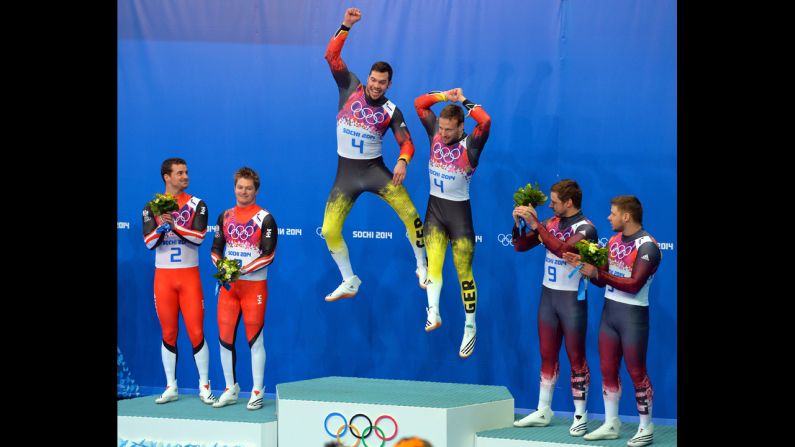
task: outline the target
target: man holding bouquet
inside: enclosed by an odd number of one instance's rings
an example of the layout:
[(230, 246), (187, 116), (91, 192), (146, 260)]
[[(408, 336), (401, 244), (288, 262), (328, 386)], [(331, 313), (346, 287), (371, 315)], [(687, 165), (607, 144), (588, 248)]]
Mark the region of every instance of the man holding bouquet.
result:
[[(223, 283), (218, 298), (218, 317), (221, 359), (226, 385), (224, 392), (212, 406), (217, 408), (236, 403), (240, 390), (236, 377), (235, 363), (236, 357), (235, 343), (237, 326), (242, 312), (245, 330), (252, 357), (253, 390), (246, 409), (255, 410), (262, 408), (263, 402), (264, 373), (266, 356), (262, 334), (268, 294), (267, 285), (268, 266), (274, 261), (278, 229), (273, 215), (255, 203), (261, 179), (252, 168), (244, 167), (235, 172), (234, 181), (236, 206), (221, 213), (217, 222), (218, 228), (212, 246), (211, 255), (213, 262), (219, 269), (219, 281)], [(240, 269), (231, 274), (226, 269), (236, 269)]]
[(176, 379), (178, 315), (181, 310), (192, 346), (194, 358), (199, 374), (200, 400), (210, 405), (216, 401), (211, 390), (208, 376), (209, 356), (203, 333), (204, 304), (198, 266), (198, 247), (203, 241), (207, 230), (208, 210), (203, 200), (184, 192), (189, 183), (188, 170), (185, 160), (178, 158), (169, 158), (161, 164), (161, 177), (165, 184), (167, 194), (159, 195), (143, 209), (143, 229), (144, 241), (148, 249), (156, 251), (156, 265), (154, 281), (154, 298), (157, 315), (161, 325), (162, 335), (161, 356), (167, 380), (167, 389), (155, 400), (159, 405), (179, 399)]
[[(574, 244), (583, 239), (597, 240), (597, 229), (581, 212), (582, 192), (575, 180), (563, 179), (551, 187), (549, 208), (554, 212), (552, 218), (539, 222), (533, 204), (517, 206), (512, 213), (515, 223), (512, 232), (513, 243), (516, 251), (526, 251), (542, 243), (546, 249), (541, 294), (538, 311), (538, 329), (541, 358), (540, 389), (537, 410), (513, 424), (518, 427), (542, 427), (550, 424), (553, 414), (551, 404), (554, 387), (559, 375), (559, 353), (564, 337), (571, 368), (571, 386), (575, 409), (573, 422), (569, 430), (571, 436), (583, 436), (587, 427), (587, 398), (590, 376), (586, 358), (585, 346), (587, 323), (587, 305), (586, 284), (582, 283), (580, 275), (561, 258), (567, 252), (578, 252)], [(530, 227), (529, 232), (524, 224)]]
[(642, 205), (634, 195), (616, 196), (611, 202), (611, 212), (608, 218), (614, 231), (618, 232), (608, 242), (608, 262), (599, 268), (587, 263), (581, 263), (581, 256), (570, 253), (564, 254), (566, 261), (576, 267), (581, 265), (581, 273), (599, 287), (606, 287), (605, 300), (599, 329), (599, 349), (606, 422), (596, 430), (585, 435), (585, 440), (617, 439), (621, 424), (618, 414), (621, 386), (619, 378), (619, 367), (623, 356), (635, 390), (635, 397), (640, 421), (638, 431), (628, 442), (627, 446), (636, 447), (652, 444), (654, 427), (651, 421), (653, 392), (646, 368), (646, 357), (649, 329), (649, 289), (662, 257), (656, 241), (642, 226)]

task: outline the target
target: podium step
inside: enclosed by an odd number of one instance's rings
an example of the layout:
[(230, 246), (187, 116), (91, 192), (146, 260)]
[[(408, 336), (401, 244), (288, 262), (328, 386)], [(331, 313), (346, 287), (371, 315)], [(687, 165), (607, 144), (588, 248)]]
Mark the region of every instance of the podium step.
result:
[[(418, 436), (431, 442), (434, 447), (475, 447), (475, 432), (511, 425), (513, 418), (514, 399), (506, 387), (417, 381), (354, 378), (350, 377), (328, 377), (276, 385), (279, 422), (278, 439), (280, 447), (297, 447), (320, 446), (335, 439), (338, 432), (344, 445), (353, 445), (358, 441), (357, 436), (371, 424), (379, 428), (365, 438), (366, 444), (388, 447), (405, 437)], [(347, 427), (353, 420), (354, 430)]]
[[(155, 395), (117, 401), (118, 447), (163, 447), (181, 445), (217, 447), (321, 447), (338, 436), (344, 445), (391, 447), (404, 437), (418, 436), (429, 441), (435, 447), (554, 447), (578, 445), (623, 447), (637, 430), (637, 423), (623, 422), (618, 440), (590, 441), (568, 435), (571, 418), (555, 416), (548, 427), (512, 427), (513, 421), (526, 415), (514, 415), (514, 400), (507, 387), (418, 381), (374, 379), (346, 377), (326, 377), (276, 385), (276, 401), (265, 399), (262, 410), (250, 411), (245, 408), (248, 397), (241, 397), (236, 404), (216, 409), (201, 402), (196, 394), (182, 394), (177, 401), (162, 405), (154, 404)], [(654, 447), (677, 446), (677, 427), (655, 424)], [(588, 432), (602, 425), (602, 419), (594, 419), (588, 422)], [(370, 430), (363, 442), (356, 438), (370, 426), (378, 427)]]
[[(477, 436), (476, 447), (556, 447), (578, 445), (585, 445), (603, 447), (626, 447), (628, 441), (637, 431), (639, 425), (623, 421), (620, 431), (620, 438), (613, 440), (585, 441), (582, 437), (571, 437), (568, 431), (573, 419), (554, 416), (549, 426), (545, 427), (529, 427), (519, 428), (514, 426), (478, 432)], [(654, 440), (652, 447), (671, 447), (677, 445), (677, 428), (673, 426), (655, 425)], [(604, 420), (589, 420), (588, 425), (588, 432), (595, 430), (602, 424)], [(527, 415), (516, 415), (515, 419), (520, 419)]]
[(197, 395), (181, 395), (177, 401), (159, 405), (154, 402), (155, 396), (149, 396), (117, 401), (118, 438), (140, 444), (148, 442), (167, 444), (221, 445), (226, 444), (230, 446), (277, 447), (277, 422), (275, 413), (276, 403), (272, 400), (265, 400), (262, 409), (254, 411), (246, 410), (247, 398), (241, 397), (236, 404), (220, 408), (215, 408), (200, 401)]

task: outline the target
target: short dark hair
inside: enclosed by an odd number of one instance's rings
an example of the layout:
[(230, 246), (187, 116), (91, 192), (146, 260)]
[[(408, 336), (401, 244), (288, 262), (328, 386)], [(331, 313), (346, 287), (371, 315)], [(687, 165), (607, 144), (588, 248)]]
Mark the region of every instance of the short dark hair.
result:
[(370, 72), (376, 71), (377, 72), (388, 72), (388, 81), (392, 82), (393, 70), (390, 64), (386, 62), (382, 61), (378, 61), (373, 64), (371, 68)]
[(252, 168), (246, 167), (242, 167), (235, 172), (234, 179), (234, 185), (236, 186), (237, 182), (240, 178), (244, 178), (252, 180), (254, 182), (255, 190), (259, 191), (260, 183), (260, 179), (257, 173)]
[(638, 198), (632, 195), (615, 196), (611, 201), (611, 205), (614, 205), (621, 212), (626, 212), (630, 214), (635, 222), (642, 224), (643, 211), (641, 203)]
[(161, 180), (165, 182), (164, 175), (169, 174), (170, 176), (172, 169), (173, 164), (180, 164), (188, 166), (185, 160), (181, 158), (170, 158), (163, 161), (161, 165)]
[(551, 186), (551, 191), (556, 193), (561, 201), (565, 202), (571, 198), (574, 208), (580, 209), (582, 201), (582, 191), (576, 181), (569, 179), (562, 179)]
[(464, 112), (462, 108), (454, 104), (448, 104), (441, 110), (440, 114), (440, 118), (455, 119), (459, 125), (464, 122)]

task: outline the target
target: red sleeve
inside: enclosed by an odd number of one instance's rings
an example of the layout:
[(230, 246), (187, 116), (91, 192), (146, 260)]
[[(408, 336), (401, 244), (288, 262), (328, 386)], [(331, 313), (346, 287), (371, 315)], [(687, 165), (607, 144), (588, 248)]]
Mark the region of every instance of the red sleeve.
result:
[(635, 260), (632, 270), (632, 275), (628, 278), (615, 276), (609, 273), (607, 269), (607, 265), (600, 269), (598, 275), (598, 282), (594, 281), (597, 285), (601, 286), (606, 284), (624, 292), (635, 294), (641, 290), (651, 276), (656, 272), (659, 262), (650, 262), (642, 261), (639, 255)]
[(563, 241), (550, 234), (544, 226), (539, 223), (538, 227), (535, 231), (541, 236), (542, 242), (546, 248), (552, 252), (557, 257), (562, 258), (564, 252), (570, 252), (576, 254), (580, 252), (573, 246), (579, 241), (586, 237), (578, 232), (567, 241)]
[(264, 219), (261, 231), (260, 248), (261, 252), (260, 256), (241, 268), (241, 274), (245, 275), (259, 270), (272, 264), (275, 256), (278, 233), (278, 227), (272, 214), (268, 214)]
[(183, 227), (175, 224), (173, 228), (174, 232), (183, 239), (194, 245), (200, 245), (203, 241), (207, 231), (208, 210), (204, 201), (199, 201), (196, 207), (191, 228)]
[(524, 228), (520, 231), (518, 227), (515, 224), (512, 230), (512, 240), (515, 251), (520, 252), (526, 251), (533, 248), (541, 243), (536, 232), (531, 230), (527, 232)]
[(351, 75), (345, 63), (341, 57), (341, 51), (348, 34), (348, 29), (342, 25), (331, 39), (328, 45), (324, 56), (330, 67), (333, 75), (340, 89), (346, 89), (350, 86)]
[(477, 126), (473, 129), (472, 136), (472, 141), (475, 147), (482, 148), (488, 138), (490, 130), (491, 119), (487, 112), (482, 107), (478, 106), (471, 109), (470, 116), (477, 122)]
[(591, 278), (591, 282), (600, 288), (605, 286), (607, 284), (605, 280), (605, 276), (609, 274), (608, 263), (603, 266), (598, 268), (598, 278)]
[(462, 104), (468, 112), (468, 116), (470, 116), (478, 123), (471, 134), (467, 137), (469, 142), (467, 145), (467, 150), (470, 163), (473, 168), (478, 166), (481, 153), (489, 136), (491, 123), (491, 119), (487, 112), (479, 105), (466, 98)]
[(414, 103), (415, 109), (430, 139), (433, 138), (437, 118), (433, 111), (429, 108), (433, 105), (439, 102), (446, 101), (446, 97), (443, 92), (430, 92), (430, 93), (417, 97)]
[(400, 148), (400, 154), (398, 159), (404, 159), (407, 165), (413, 157), (414, 153), (414, 146), (403, 116), (399, 108), (396, 107), (391, 119), (390, 127)]
[(409, 134), (404, 128), (402, 131), (396, 132), (395, 135), (397, 141), (400, 146), (400, 154), (399, 159), (404, 159), (408, 163), (413, 157), (414, 152), (414, 148), (413, 143)]

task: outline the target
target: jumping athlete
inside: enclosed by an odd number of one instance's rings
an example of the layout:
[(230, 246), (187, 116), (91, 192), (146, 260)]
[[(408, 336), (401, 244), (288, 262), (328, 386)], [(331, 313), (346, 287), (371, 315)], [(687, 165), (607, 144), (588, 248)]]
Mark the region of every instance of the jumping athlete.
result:
[[(477, 300), (477, 290), (472, 270), (475, 241), (469, 192), (470, 183), (489, 135), (491, 119), (483, 108), (464, 97), (462, 89), (457, 88), (442, 92), (431, 92), (415, 99), (415, 108), (430, 140), (429, 174), (430, 180), (430, 192), (425, 223), (425, 240), (428, 257), (428, 277), (426, 283), (428, 303), (425, 330), (431, 331), (441, 326), (439, 303), (442, 284), (442, 269), (448, 242), (452, 244), (453, 260), (458, 276), (465, 313), (465, 329), (459, 352), (459, 357), (466, 358), (473, 354), (476, 338), (476, 325), (475, 316)], [(478, 123), (470, 136), (464, 132), (464, 110), (454, 104), (449, 104), (442, 109), (438, 118), (430, 108), (434, 104), (442, 101), (460, 102)]]
[(207, 230), (208, 212), (206, 205), (201, 199), (184, 192), (189, 183), (188, 169), (185, 160), (178, 158), (169, 158), (161, 164), (161, 177), (165, 184), (166, 192), (176, 198), (180, 210), (155, 216), (148, 203), (143, 210), (143, 234), (146, 247), (156, 252), (156, 266), (154, 280), (154, 302), (162, 333), (161, 356), (167, 382), (166, 390), (154, 401), (160, 405), (179, 399), (176, 377), (178, 322), (178, 317), (181, 310), (193, 351), (194, 360), (199, 374), (199, 397), (205, 404), (213, 404), (216, 400), (211, 390), (208, 376), (209, 356), (203, 333), (204, 304), (198, 265), (198, 247), (203, 241)]
[[(605, 422), (598, 429), (585, 435), (585, 440), (618, 439), (621, 423), (618, 412), (621, 389), (619, 371), (622, 355), (634, 386), (635, 396), (640, 421), (638, 431), (626, 444), (631, 447), (645, 446), (653, 442), (654, 425), (651, 421), (653, 389), (646, 368), (646, 358), (649, 330), (649, 289), (662, 257), (657, 241), (642, 226), (642, 205), (634, 195), (616, 196), (611, 202), (611, 212), (608, 218), (614, 231), (618, 232), (608, 242), (609, 255), (607, 265), (597, 268), (589, 264), (582, 264), (581, 272), (599, 287), (606, 287), (605, 300), (600, 323), (599, 348), (605, 415)], [(573, 267), (581, 264), (579, 254), (568, 253), (563, 256)]]
[(221, 287), (218, 299), (218, 317), (221, 358), (226, 388), (213, 407), (217, 408), (236, 403), (240, 390), (236, 377), (236, 354), (235, 343), (237, 330), (242, 313), (246, 335), (251, 352), (252, 360), (253, 389), (247, 407), (250, 411), (262, 408), (263, 402), (264, 373), (266, 356), (262, 333), (268, 294), (267, 283), (268, 267), (274, 260), (278, 230), (273, 215), (255, 203), (260, 184), (259, 176), (252, 168), (244, 167), (236, 172), (234, 178), (236, 206), (221, 213), (217, 221), (218, 227), (212, 246), (211, 256), (214, 264), (224, 257), (240, 261), (241, 277), (231, 283), (229, 290)]
[[(361, 12), (356, 8), (348, 8), (345, 14), (343, 23), (329, 42), (325, 55), (339, 90), (339, 101), (337, 119), (337, 142), (338, 164), (336, 177), (325, 208), (322, 234), (329, 250), (340, 271), (343, 281), (336, 289), (325, 297), (326, 302), (355, 296), (362, 281), (353, 272), (347, 246), (342, 236), (342, 226), (356, 199), (364, 192), (374, 193), (394, 209), (406, 227), (416, 260), (416, 274), (422, 289), (427, 275), (422, 222), (402, 182), (406, 175), (406, 167), (413, 155), (414, 149), (409, 132), (399, 108), (384, 96), (391, 83), (393, 71), (387, 62), (377, 62), (371, 67), (366, 86), (350, 71), (341, 57), (342, 47), (352, 26), (361, 19)], [(392, 174), (385, 166), (382, 155), (382, 138), (391, 128), (400, 148), (400, 154)]]
[[(562, 342), (565, 336), (566, 350), (571, 366), (571, 387), (575, 410), (572, 424), (569, 430), (570, 436), (583, 436), (587, 429), (587, 395), (590, 379), (585, 348), (587, 321), (587, 287), (577, 299), (582, 276), (578, 272), (569, 277), (573, 269), (561, 258), (565, 252), (578, 252), (573, 246), (582, 239), (597, 240), (597, 229), (581, 212), (582, 192), (578, 184), (573, 180), (565, 179), (556, 183), (551, 187), (549, 208), (553, 211), (554, 216), (539, 223), (535, 209), (531, 206), (519, 206), (514, 209), (513, 216), (515, 223), (512, 233), (515, 250), (519, 252), (526, 251), (542, 243), (546, 249), (541, 294), (538, 310), (538, 329), (541, 359), (539, 399), (537, 410), (513, 424), (518, 427), (541, 427), (549, 425), (552, 419), (551, 403), (555, 384), (559, 375), (559, 355)], [(527, 231), (522, 221), (529, 224), (531, 231)]]

